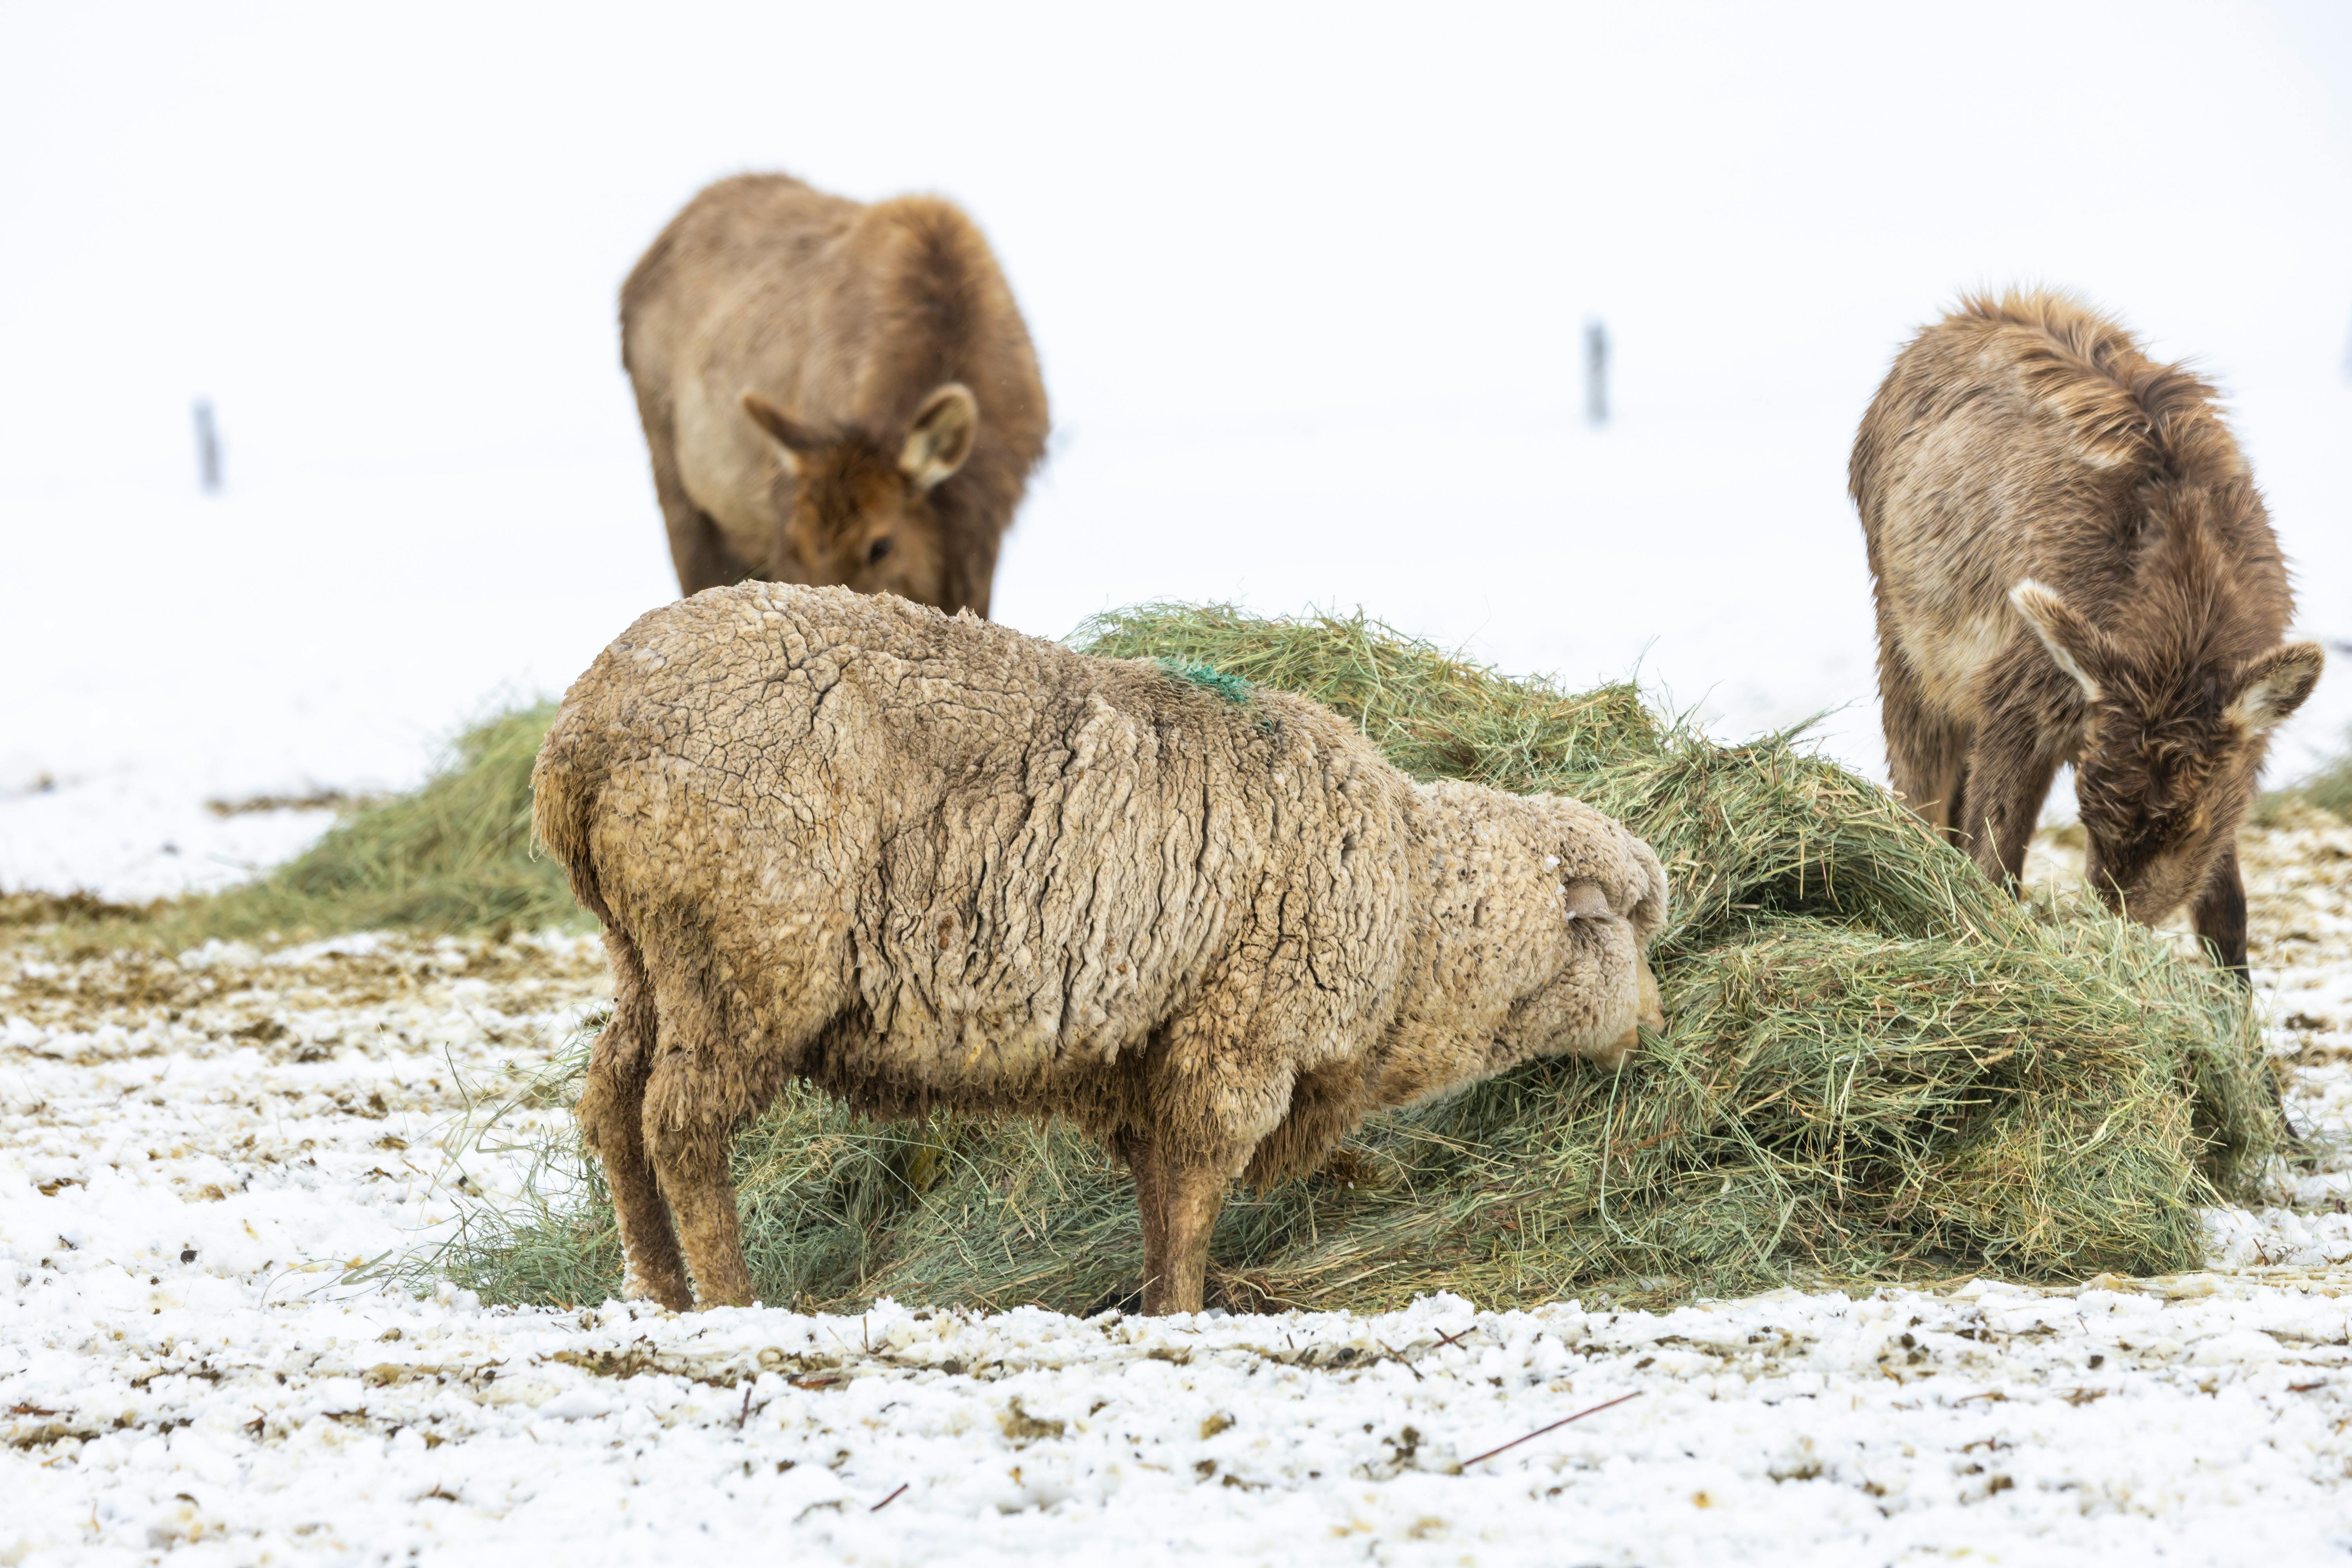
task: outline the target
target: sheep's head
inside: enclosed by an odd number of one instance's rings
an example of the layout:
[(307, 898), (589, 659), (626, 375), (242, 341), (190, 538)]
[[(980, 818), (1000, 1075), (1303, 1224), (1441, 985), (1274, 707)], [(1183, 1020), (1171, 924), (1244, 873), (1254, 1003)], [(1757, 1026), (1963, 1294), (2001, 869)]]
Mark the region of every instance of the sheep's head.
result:
[(902, 429), (879, 434), (856, 429), (820, 429), (795, 423), (754, 391), (740, 399), (746, 415), (774, 441), (779, 463), (775, 489), (779, 521), (765, 574), (775, 580), (884, 593), (949, 609), (949, 554), (935, 490), (970, 458), (978, 430), (978, 405), (971, 390), (953, 382), (936, 388)]
[(2235, 832), (2253, 789), (2271, 731), (2299, 707), (2318, 680), (2324, 656), (2315, 643), (2284, 644), (2243, 661), (2215, 659), (2200, 647), (2195, 617), (2179, 615), (2126, 647), (2077, 613), (2054, 591), (2029, 578), (2012, 590), (2011, 602), (2083, 694), (2087, 710), (2077, 772), (2078, 804), (2087, 843), (2085, 876), (2109, 908), (2148, 925), (2161, 921), (2204, 886)]
[(1663, 868), (1650, 847), (1615, 822), (1573, 801), (1543, 802), (1557, 821), (1543, 867), (1546, 880), (1558, 879), (1560, 917), (1557, 962), (1549, 980), (1514, 1008), (1512, 1032), (1530, 1054), (1576, 1054), (1612, 1067), (1637, 1045), (1642, 1026), (1662, 1030), (1665, 1025), (1659, 988), (1647, 959), (1647, 948), (1666, 920), (1668, 889)]

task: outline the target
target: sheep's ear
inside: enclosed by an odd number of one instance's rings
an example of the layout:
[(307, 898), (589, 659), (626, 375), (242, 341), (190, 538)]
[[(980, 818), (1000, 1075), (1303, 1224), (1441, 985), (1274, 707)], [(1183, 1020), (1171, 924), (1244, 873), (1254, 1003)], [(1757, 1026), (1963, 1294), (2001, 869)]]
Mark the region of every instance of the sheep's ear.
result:
[(2264, 736), (2297, 710), (2315, 688), (2325, 662), (2322, 649), (2316, 643), (2302, 642), (2282, 646), (2253, 659), (2242, 673), (2226, 714), (2251, 736)]
[(803, 458), (823, 444), (815, 433), (793, 423), (756, 391), (747, 390), (741, 395), (740, 405), (749, 417), (778, 444), (781, 458), (787, 471), (797, 477)]
[(975, 395), (963, 384), (950, 382), (930, 393), (912, 421), (898, 458), (898, 468), (918, 489), (928, 489), (956, 472), (970, 457), (976, 437), (978, 414)]
[(2095, 701), (2101, 697), (2100, 673), (2108, 664), (2109, 645), (2104, 634), (2073, 609), (2055, 591), (2029, 577), (2021, 581), (2009, 595), (2012, 605), (2042, 640), (2056, 664), (2080, 685), (2087, 698)]

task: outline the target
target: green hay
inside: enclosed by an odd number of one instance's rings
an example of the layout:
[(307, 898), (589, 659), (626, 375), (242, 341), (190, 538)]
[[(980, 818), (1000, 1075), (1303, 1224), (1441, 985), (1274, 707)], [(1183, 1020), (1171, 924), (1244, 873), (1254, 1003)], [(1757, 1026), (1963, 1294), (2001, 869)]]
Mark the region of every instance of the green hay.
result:
[(572, 900), (561, 865), (531, 852), (530, 771), (556, 706), (545, 703), (502, 712), (457, 735), (442, 764), (419, 790), (362, 806), (340, 822), (306, 853), (257, 879), (215, 894), (164, 901), (134, 910), (83, 899), (16, 900), (15, 924), (53, 924), (58, 936), (80, 945), (136, 945), (182, 948), (211, 938), (312, 937), (362, 930), (404, 928), (439, 933), (477, 933), (593, 924)]
[[(2001, 894), (1887, 795), (1780, 735), (1729, 748), (1652, 713), (1627, 685), (1569, 693), (1541, 680), (1508, 680), (1360, 617), (1260, 620), (1231, 609), (1153, 606), (1095, 620), (1075, 640), (1097, 654), (1159, 658), (1319, 699), (1348, 716), (1408, 773), (1571, 794), (1625, 820), (1657, 847), (1674, 879), (1674, 918), (1655, 952), (1671, 1025), (1618, 1073), (1570, 1061), (1537, 1062), (1443, 1103), (1374, 1119), (1313, 1177), (1234, 1196), (1214, 1237), (1212, 1295), (1236, 1306), (1378, 1308), (1444, 1288), (1497, 1306), (1560, 1297), (1648, 1303), (1784, 1284), (1919, 1279), (1988, 1270), (2026, 1279), (2175, 1271), (2200, 1262), (2197, 1207), (2236, 1189), (2277, 1143), (2254, 1026), (2231, 983), (2093, 909), (2032, 910)], [(1133, 1289), (1141, 1264), (1129, 1184), (1098, 1150), (1065, 1126), (960, 1119), (876, 1125), (797, 1089), (740, 1137), (734, 1156), (747, 1258), (763, 1300), (846, 1310), (885, 1292), (905, 1301), (1090, 1310)], [(411, 1268), (452, 1276), (494, 1300), (569, 1304), (600, 1301), (619, 1289), (619, 1251), (600, 1176), (572, 1137), (537, 1146), (543, 1196), (518, 1210), (478, 1210), (466, 1236)], [(535, 1092), (568, 1095), (584, 1038)]]
[(221, 896), (232, 918), (269, 927), (308, 926), (327, 929), (415, 928), (436, 931), (482, 931), (504, 926), (527, 930), (583, 921), (559, 863), (531, 853), (530, 772), (556, 707), (541, 704), (504, 713), (459, 735), (446, 764), (419, 790), (362, 811), (330, 832), (317, 846), (265, 879)]

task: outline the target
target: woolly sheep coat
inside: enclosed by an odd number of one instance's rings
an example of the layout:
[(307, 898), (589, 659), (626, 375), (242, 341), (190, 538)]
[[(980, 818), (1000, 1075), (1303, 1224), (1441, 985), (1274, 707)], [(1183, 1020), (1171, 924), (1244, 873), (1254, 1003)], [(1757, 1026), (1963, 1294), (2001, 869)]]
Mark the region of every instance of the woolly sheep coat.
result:
[[(1335, 713), (1297, 696), (1199, 681), (1155, 662), (1092, 658), (995, 625), (845, 590), (754, 583), (709, 591), (641, 617), (571, 689), (536, 767), (536, 827), (609, 931), (621, 988), (614, 1021), (598, 1045), (581, 1117), (606, 1163), (649, 1164), (673, 1207), (732, 1131), (794, 1076), (882, 1115), (914, 1114), (932, 1105), (1073, 1116), (1137, 1165), (1150, 1252), (1152, 1184), (1262, 1181), (1311, 1167), (1362, 1117), (1563, 1050), (1614, 1060), (1654, 1003), (1641, 951), (1665, 916), (1665, 879), (1648, 847), (1581, 804), (1449, 783), (1415, 785)], [(650, 1294), (684, 1297), (661, 1237), (652, 1200), (633, 1226), (623, 1170), (614, 1170), (634, 1275)], [(703, 1298), (748, 1291), (739, 1258), (698, 1260), (694, 1222), (679, 1215)], [(732, 1193), (709, 1194), (717, 1251), (732, 1247)]]

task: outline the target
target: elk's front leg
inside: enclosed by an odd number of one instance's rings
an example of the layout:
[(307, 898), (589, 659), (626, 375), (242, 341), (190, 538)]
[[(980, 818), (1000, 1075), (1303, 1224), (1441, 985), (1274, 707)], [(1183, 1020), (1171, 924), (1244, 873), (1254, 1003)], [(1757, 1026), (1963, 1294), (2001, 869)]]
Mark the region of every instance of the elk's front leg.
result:
[(1969, 842), (1961, 821), (1961, 788), (1972, 738), (1969, 727), (1947, 719), (1927, 698), (1898, 644), (1882, 609), (1880, 675), (1883, 731), (1886, 745), (1891, 781), (1897, 795), (1929, 826), (1967, 848)]
[(732, 585), (755, 574), (739, 562), (725, 542), (711, 517), (698, 509), (690, 508), (687, 515), (670, 521), (669, 533), (675, 567), (680, 580), (682, 595), (690, 596), (707, 587)]
[(1964, 805), (1974, 858), (1988, 879), (2014, 889), (2021, 880), (2027, 849), (2059, 762), (2043, 749), (2038, 725), (2030, 715), (2013, 712), (1999, 713), (1980, 730), (1967, 767)]
[(751, 574), (728, 547), (713, 519), (692, 501), (667, 455), (656, 448), (654, 468), (656, 488), (682, 595), (689, 597), (708, 587), (733, 584)]
[(2217, 964), (2231, 973), (2242, 984), (2251, 989), (2246, 933), (2246, 902), (2235, 844), (2227, 847), (2192, 903), (2193, 926)]

